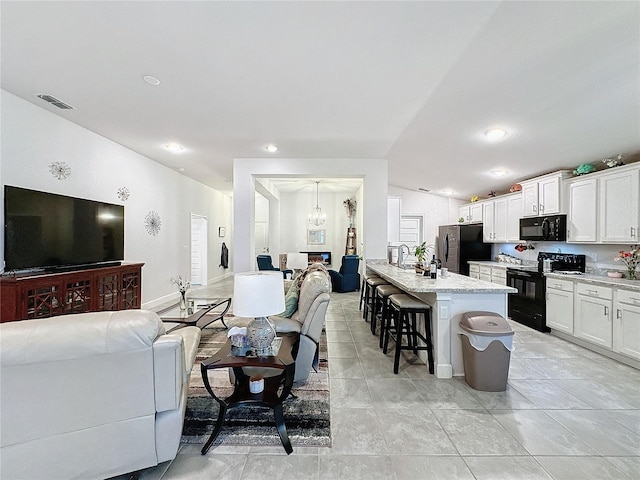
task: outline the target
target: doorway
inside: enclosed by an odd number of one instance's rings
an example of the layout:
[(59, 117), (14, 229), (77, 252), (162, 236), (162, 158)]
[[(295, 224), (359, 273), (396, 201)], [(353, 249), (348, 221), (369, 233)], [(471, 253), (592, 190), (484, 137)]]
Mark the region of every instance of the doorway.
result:
[[(400, 243), (409, 246), (411, 252), (415, 251), (415, 247), (421, 244), (423, 240), (423, 215), (402, 215), (400, 221)], [(411, 260), (415, 257), (411, 256)]]
[(255, 256), (269, 253), (269, 245), (268, 226), (268, 222), (264, 221), (255, 221)]
[(194, 214), (191, 214), (191, 283), (194, 285), (206, 285), (208, 280), (207, 276), (208, 266), (207, 262), (208, 256), (208, 221), (206, 217)]

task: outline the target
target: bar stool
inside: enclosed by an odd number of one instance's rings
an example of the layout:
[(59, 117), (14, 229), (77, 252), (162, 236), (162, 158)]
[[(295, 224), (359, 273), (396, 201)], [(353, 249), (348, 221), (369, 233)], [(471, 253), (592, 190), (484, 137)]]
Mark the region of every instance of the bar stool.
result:
[(403, 291), (393, 285), (388, 284), (386, 285), (380, 285), (375, 288), (371, 326), (372, 335), (376, 333), (376, 327), (378, 316), (380, 317), (380, 349), (383, 345), (383, 334), (384, 328), (388, 315), (388, 298), (390, 295), (403, 293)]
[(377, 286), (382, 285), (387, 285), (390, 283), (382, 278), (378, 277), (374, 277), (366, 279), (365, 293), (363, 314), (363, 318), (365, 321), (369, 321), (368, 318), (369, 314), (373, 312), (373, 306), (375, 295), (375, 290)]
[(362, 284), (360, 290), (360, 297), (359, 310), (362, 310), (363, 305), (363, 301), (365, 301), (365, 291), (367, 287), (366, 281), (370, 278), (379, 278), (379, 276), (372, 273), (366, 273), (362, 275)]
[[(395, 346), (394, 373), (398, 374), (400, 355), (401, 350), (410, 350), (417, 354), (419, 350), (427, 350), (429, 373), (434, 374), (434, 363), (431, 322), (431, 306), (417, 299), (406, 294), (394, 294), (389, 297), (389, 304), (391, 311), (389, 323), (394, 325), (387, 325), (384, 333), (385, 335), (383, 353), (387, 353), (388, 342), (390, 335), (395, 339)], [(425, 325), (425, 335), (418, 331), (417, 324), (417, 315), (423, 314)], [(406, 336), (407, 341), (407, 345), (402, 345), (403, 337)], [(421, 340), (426, 345), (418, 345), (418, 340)]]

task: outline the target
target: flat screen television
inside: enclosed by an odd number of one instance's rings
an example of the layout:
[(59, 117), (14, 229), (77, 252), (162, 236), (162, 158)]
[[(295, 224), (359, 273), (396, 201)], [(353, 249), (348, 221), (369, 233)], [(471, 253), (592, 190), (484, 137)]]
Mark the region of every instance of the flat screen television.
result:
[(71, 197), (5, 185), (4, 192), (4, 241), (5, 271), (38, 269), (51, 270), (62, 270), (71, 267), (90, 266), (98, 264), (117, 264), (124, 259), (124, 206)]

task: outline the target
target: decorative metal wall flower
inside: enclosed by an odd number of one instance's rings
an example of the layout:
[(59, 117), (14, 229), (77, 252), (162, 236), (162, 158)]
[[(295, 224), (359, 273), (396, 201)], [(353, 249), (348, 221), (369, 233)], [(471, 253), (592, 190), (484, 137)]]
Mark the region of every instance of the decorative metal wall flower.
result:
[(71, 167), (65, 162), (52, 162), (49, 166), (49, 170), (52, 175), (59, 180), (64, 180), (71, 175)]
[(126, 187), (122, 187), (118, 189), (117, 194), (118, 198), (122, 201), (127, 201), (130, 195), (130, 190)]
[(154, 211), (150, 211), (145, 217), (145, 229), (149, 235), (157, 236), (159, 234), (161, 227), (161, 221), (160, 217), (158, 213)]

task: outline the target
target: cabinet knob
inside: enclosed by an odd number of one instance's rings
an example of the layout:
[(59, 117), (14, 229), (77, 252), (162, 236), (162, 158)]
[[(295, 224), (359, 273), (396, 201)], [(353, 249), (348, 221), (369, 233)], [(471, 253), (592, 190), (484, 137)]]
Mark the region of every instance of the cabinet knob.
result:
[(607, 316), (609, 315), (609, 310), (607, 306), (604, 306), (604, 315)]
[(544, 212), (544, 206), (545, 205), (541, 204), (539, 206), (539, 212), (542, 213)]
[(632, 227), (630, 227), (631, 233), (631, 238), (635, 238), (636, 236), (636, 228)]
[(619, 309), (617, 309), (616, 312), (617, 312), (616, 314), (616, 318), (618, 319), (622, 319), (622, 311)]

